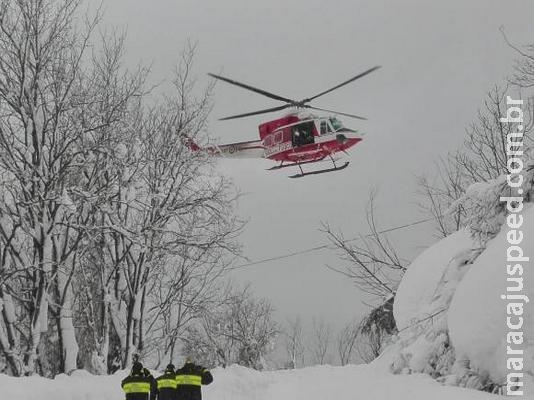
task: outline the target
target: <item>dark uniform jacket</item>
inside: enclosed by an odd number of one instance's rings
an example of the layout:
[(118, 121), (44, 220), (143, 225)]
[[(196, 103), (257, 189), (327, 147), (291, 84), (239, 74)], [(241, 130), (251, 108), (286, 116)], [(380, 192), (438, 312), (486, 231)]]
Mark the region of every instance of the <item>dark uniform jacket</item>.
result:
[(141, 373), (142, 374), (132, 374), (127, 377), (122, 381), (121, 386), (126, 395), (126, 400), (150, 400), (153, 386), (151, 378), (145, 376)]
[(153, 376), (148, 369), (144, 368), (143, 371), (144, 375), (149, 379), (151, 387), (150, 392), (150, 400), (156, 400), (157, 390), (157, 386), (155, 378)]
[(201, 400), (201, 385), (205, 385), (209, 384), (213, 381), (213, 377), (207, 369), (192, 363), (186, 363), (184, 366), (176, 371), (177, 393), (177, 399), (182, 400)]
[(177, 400), (176, 390), (176, 386), (177, 386), (174, 372), (166, 372), (165, 374), (157, 378), (156, 377), (157, 389), (157, 394), (158, 392), (157, 399), (160, 400)]

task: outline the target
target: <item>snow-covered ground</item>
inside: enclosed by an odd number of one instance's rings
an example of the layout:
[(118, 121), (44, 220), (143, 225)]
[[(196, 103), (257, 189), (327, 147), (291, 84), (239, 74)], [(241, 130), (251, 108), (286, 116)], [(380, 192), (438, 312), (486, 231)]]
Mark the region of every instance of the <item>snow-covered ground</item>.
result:
[[(321, 366), (293, 370), (261, 372), (237, 366), (212, 371), (214, 376), (214, 383), (204, 388), (204, 400), (337, 400), (350, 399), (383, 400), (477, 400), (497, 399), (495, 395), (447, 386), (442, 386), (425, 375), (394, 375), (380, 372), (372, 366), (367, 365), (355, 366), (351, 365), (343, 367)], [(94, 376), (82, 371), (77, 371), (71, 376), (60, 375), (52, 380), (39, 377), (17, 378), (0, 375), (0, 399), (16, 400), (115, 400), (124, 398), (120, 388), (120, 381), (125, 375), (124, 370), (112, 376)]]

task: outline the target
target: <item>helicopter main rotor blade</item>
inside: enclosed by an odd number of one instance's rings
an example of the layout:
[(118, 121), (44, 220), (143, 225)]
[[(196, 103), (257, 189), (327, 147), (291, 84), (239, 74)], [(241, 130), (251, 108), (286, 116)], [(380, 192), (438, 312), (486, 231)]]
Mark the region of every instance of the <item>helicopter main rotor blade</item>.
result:
[(354, 81), (380, 68), (380, 66), (376, 66), (342, 83), (337, 85), (332, 88), (318, 94), (312, 97), (306, 99), (301, 102), (305, 103), (309, 102), (319, 97), (337, 89)]
[(284, 105), (275, 107), (247, 113), (222, 118), (219, 120), (228, 120), (246, 117), (261, 114), (278, 111), (288, 108), (292, 106), (292, 104), (286, 104)]
[(345, 116), (362, 120), (367, 120), (367, 118), (359, 116), (352, 114), (345, 113), (337, 111), (320, 108), (308, 105), (305, 105), (302, 107), (307, 108), (322, 111), (328, 112), (330, 113), (337, 114)]
[(207, 74), (212, 77), (240, 87), (257, 93), (276, 100), (282, 101), (293, 104), (296, 102), (294, 100), (282, 97), (275, 94), (270, 93), (261, 89), (253, 87), (249, 85), (238, 82), (234, 80), (210, 73)]

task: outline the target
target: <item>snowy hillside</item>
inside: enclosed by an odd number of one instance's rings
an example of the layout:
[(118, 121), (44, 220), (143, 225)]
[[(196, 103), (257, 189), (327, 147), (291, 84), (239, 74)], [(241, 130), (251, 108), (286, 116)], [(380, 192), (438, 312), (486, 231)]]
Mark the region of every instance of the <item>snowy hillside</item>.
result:
[[(394, 306), (394, 315), (399, 333), (393, 337), (390, 345), (374, 364), (388, 371), (405, 374), (425, 373), (440, 381), (451, 385), (493, 391), (506, 386), (507, 375), (514, 372), (524, 373), (524, 392), (534, 397), (534, 308), (528, 300), (534, 298), (533, 276), (534, 258), (530, 252), (532, 238), (534, 234), (534, 207), (528, 204), (524, 208), (521, 229), (526, 240), (525, 255), (531, 259), (518, 264), (507, 262), (507, 252), (510, 248), (510, 231), (505, 219), (503, 207), (498, 207), (499, 191), (502, 186), (502, 179), (486, 184), (473, 185), (476, 196), (482, 189), (484, 205), (479, 203), (469, 210), (469, 227), (454, 233), (425, 250), (409, 267), (397, 291)], [(510, 286), (515, 288), (509, 305), (504, 296)], [(474, 191), (468, 191), (469, 201), (473, 201)], [(517, 326), (513, 332), (508, 321), (512, 321)], [(486, 232), (485, 236), (476, 236), (472, 232)], [(512, 278), (511, 267), (519, 276)], [(512, 369), (511, 362), (517, 363)]]
[[(441, 386), (425, 375), (395, 375), (380, 373), (369, 365), (357, 366), (335, 367), (326, 366), (284, 371), (261, 372), (237, 366), (213, 370), (214, 383), (204, 389), (204, 400), (299, 400), (358, 399), (373, 400), (484, 400), (495, 399), (495, 396), (480, 392), (452, 387)], [(124, 370), (112, 376), (94, 376), (78, 371), (72, 376), (59, 375), (53, 381), (41, 377), (21, 378), (12, 378), (0, 374), (0, 386), (2, 390), (2, 399), (17, 400), (71, 400), (75, 399), (86, 400), (115, 400), (123, 398), (120, 388), (120, 380), (125, 374)]]

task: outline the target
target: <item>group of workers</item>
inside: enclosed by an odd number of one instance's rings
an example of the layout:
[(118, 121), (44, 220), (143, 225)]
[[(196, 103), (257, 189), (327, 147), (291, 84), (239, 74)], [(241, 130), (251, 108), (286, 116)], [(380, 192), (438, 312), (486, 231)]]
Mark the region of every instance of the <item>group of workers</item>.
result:
[(156, 378), (138, 361), (134, 362), (130, 375), (123, 380), (121, 385), (127, 400), (201, 400), (201, 385), (205, 385), (209, 384), (213, 381), (213, 377), (209, 370), (193, 363), (191, 358), (187, 357), (183, 367), (175, 371), (174, 364), (169, 364), (166, 368), (164, 374)]

